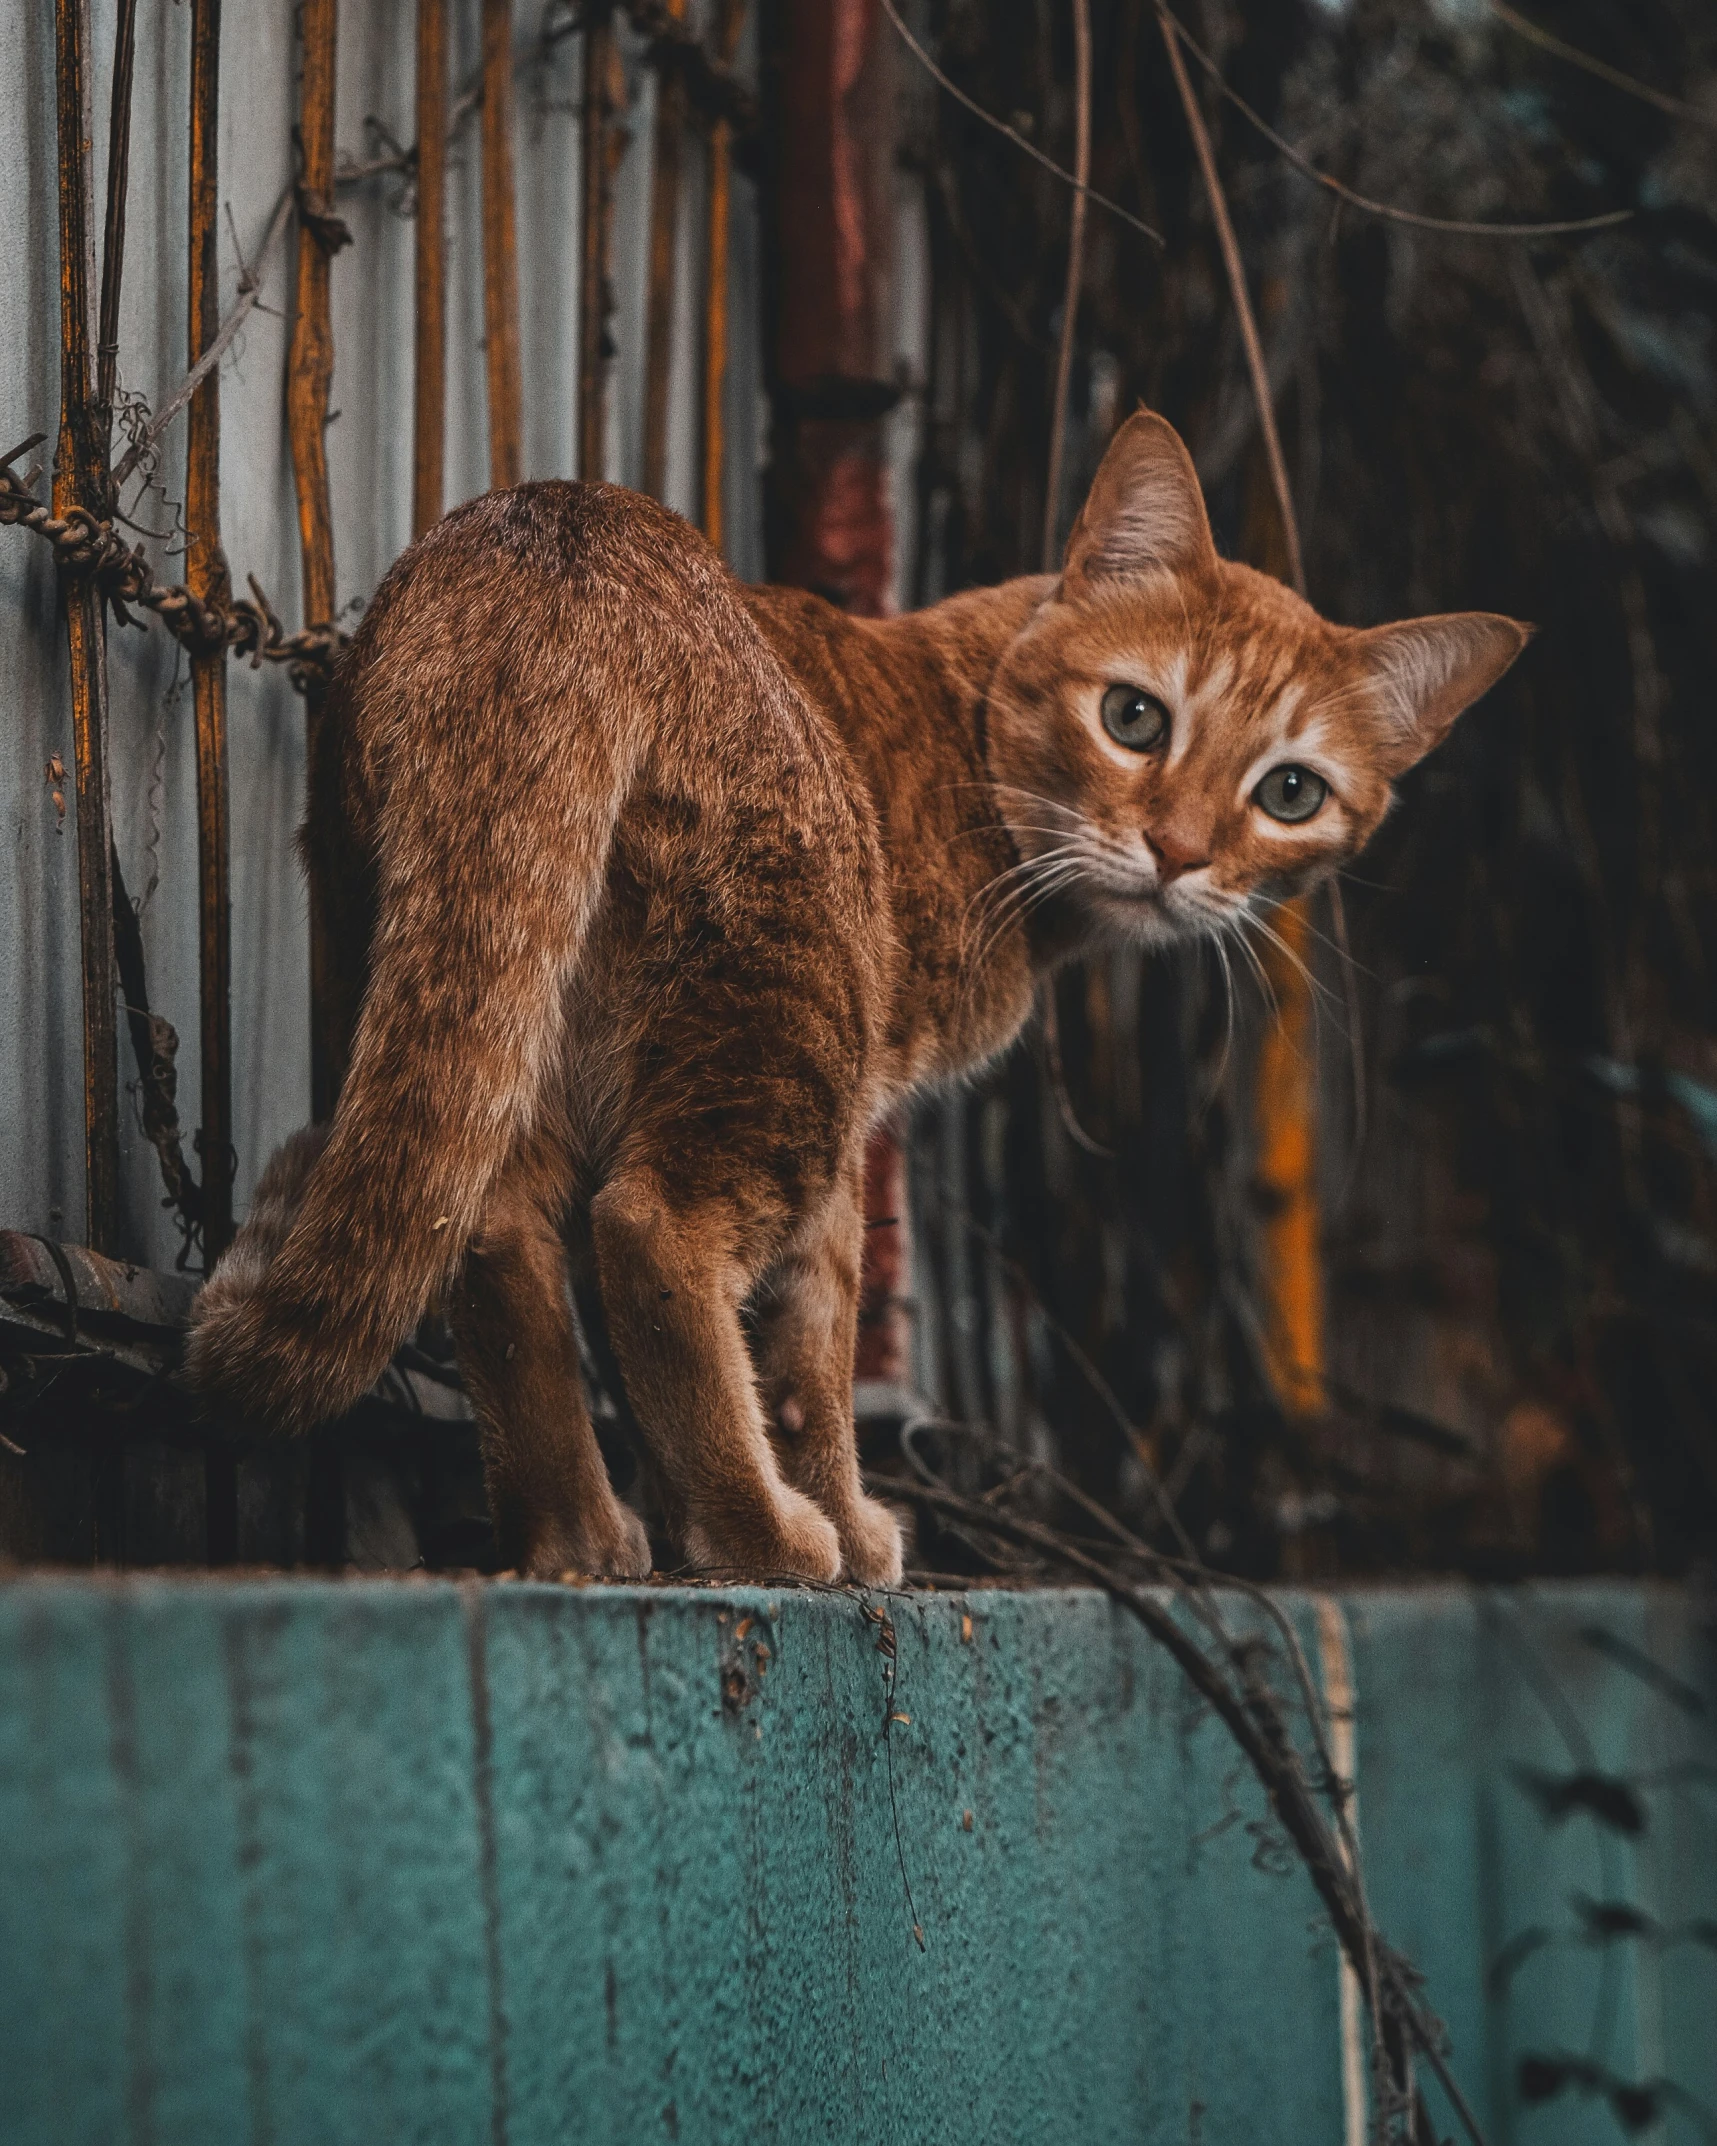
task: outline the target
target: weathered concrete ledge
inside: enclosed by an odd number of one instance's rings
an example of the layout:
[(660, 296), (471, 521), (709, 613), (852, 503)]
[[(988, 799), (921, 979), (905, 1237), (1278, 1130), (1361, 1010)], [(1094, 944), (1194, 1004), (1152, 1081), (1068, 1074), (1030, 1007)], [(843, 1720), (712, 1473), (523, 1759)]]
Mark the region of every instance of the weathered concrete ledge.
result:
[[(893, 1600), (898, 1676), (890, 1695), (873, 1622), (845, 1595), (408, 1582), (31, 1578), (0, 1586), (0, 2137), (13, 2146), (330, 2141), (848, 2142), (1183, 2142), (1295, 2146), (1351, 2138), (1337, 1958), (1308, 1883), (1279, 1860), (1257, 1790), (1145, 1635), (1095, 1594), (994, 1592)], [(1717, 1913), (1717, 1719), (1708, 1635), (1680, 1592), (1597, 1585), (1344, 1595), (1339, 1619), (1288, 1596), (1314, 1663), (1353, 1666), (1361, 1827), (1379, 1920), (1427, 1971), (1465, 2089), (1500, 2140), (1615, 2139), (1610, 2110), (1573, 2090), (1534, 2108), (1517, 2091), (1521, 2056), (1590, 2051), (1596, 2013), (1604, 2068), (1631, 2081), (1665, 2076), (1717, 2107), (1717, 1956), (1676, 1932)], [(1585, 1944), (1581, 1899), (1632, 1902), (1656, 1934)]]

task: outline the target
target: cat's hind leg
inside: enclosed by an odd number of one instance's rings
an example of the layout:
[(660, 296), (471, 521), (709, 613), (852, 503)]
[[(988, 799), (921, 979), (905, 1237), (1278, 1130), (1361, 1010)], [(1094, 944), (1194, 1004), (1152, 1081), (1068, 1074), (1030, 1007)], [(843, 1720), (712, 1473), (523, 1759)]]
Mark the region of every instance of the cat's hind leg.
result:
[(902, 1575), (901, 1529), (890, 1510), (864, 1493), (860, 1478), (853, 1410), (853, 1379), (863, 1237), (859, 1170), (847, 1169), (766, 1278), (756, 1306), (758, 1373), (784, 1474), (832, 1520), (840, 1540), (844, 1576), (862, 1585), (894, 1586)]
[(503, 1561), (522, 1573), (545, 1578), (567, 1570), (618, 1577), (643, 1577), (653, 1562), (643, 1524), (615, 1495), (597, 1442), (584, 1392), (562, 1240), (544, 1201), (516, 1176), (503, 1181), (490, 1196), (450, 1294), (450, 1311), (459, 1364), (478, 1415), (492, 1515)]
[(631, 1406), (664, 1481), (688, 1559), (695, 1567), (758, 1579), (801, 1577), (832, 1583), (842, 1570), (842, 1545), (830, 1518), (784, 1478), (767, 1431), (739, 1315), (755, 1275), (739, 1247), (748, 1234), (731, 1201), (712, 1191), (698, 1198), (675, 1197), (656, 1170), (633, 1162), (612, 1176), (591, 1204), (590, 1222), (605, 1318)]

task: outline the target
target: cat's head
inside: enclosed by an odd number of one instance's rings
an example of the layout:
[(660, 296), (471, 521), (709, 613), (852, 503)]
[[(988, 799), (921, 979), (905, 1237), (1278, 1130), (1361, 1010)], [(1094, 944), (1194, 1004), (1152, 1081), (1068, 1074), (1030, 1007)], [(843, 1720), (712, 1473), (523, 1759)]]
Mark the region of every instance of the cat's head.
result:
[(1524, 647), (1530, 629), (1499, 615), (1466, 612), (1359, 631), (1329, 623), (1275, 579), (1218, 558), (1191, 457), (1170, 425), (1142, 411), (1116, 433), (1069, 540), (1062, 577), (1001, 660), (987, 700), (987, 750), (1000, 808), (1025, 859), (1017, 890), (1022, 906), (1071, 901), (1098, 930), (1156, 943), (1238, 925), (1242, 912), (1283, 898), (1333, 872), (1364, 845), (1388, 811), (1392, 782), (1438, 744), (1464, 709), (1494, 684)]

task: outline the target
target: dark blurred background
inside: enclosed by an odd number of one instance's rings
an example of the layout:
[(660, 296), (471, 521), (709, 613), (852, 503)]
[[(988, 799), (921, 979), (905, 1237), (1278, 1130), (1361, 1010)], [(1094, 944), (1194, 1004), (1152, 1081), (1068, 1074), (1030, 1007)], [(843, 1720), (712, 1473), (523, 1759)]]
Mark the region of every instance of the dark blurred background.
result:
[[(1709, 1553), (1717, 1508), (1716, 1061), (1712, 1030), (1713, 526), (1717, 505), (1717, 17), (1671, 0), (1558, 7), (1555, 35), (1664, 98), (1659, 104), (1536, 43), (1497, 8), (1400, 0), (1270, 6), (1185, 2), (1180, 18), (1235, 92), (1304, 156), (1364, 196), (1443, 219), (1536, 223), (1632, 210), (1618, 228), (1528, 241), (1448, 235), (1357, 211), (1305, 177), (1191, 64), (1256, 305), (1316, 606), (1349, 624), (1465, 607), (1505, 610), (1540, 628), (1519, 667), (1403, 785), (1398, 813), (1303, 928), (1312, 988), (1267, 949), (1275, 989), (1308, 1037), (1285, 1057), (1262, 985), (1243, 977), (1234, 1026), (1213, 960), (1117, 960), (1065, 975), (1056, 994), (1069, 1126), (1041, 1045), (920, 1119), (912, 1134), (920, 1345), (941, 1407), (1063, 1467), (1147, 1528), (1156, 1517), (1139, 1456), (1171, 1483), (1192, 1532), (1213, 1558), (1251, 1572), (1678, 1570)], [(932, 317), (913, 591), (918, 598), (1036, 568), (1069, 232), (1069, 191), (902, 58), (910, 111), (901, 154), (924, 173)], [(1240, 337), (1187, 124), (1148, 0), (1094, 8), (1092, 184), (1165, 234), (1160, 249), (1094, 204), (1070, 392), (1068, 501), (1075, 501), (1115, 423), (1141, 400), (1170, 417), (1193, 449), (1225, 551), (1281, 570), (1280, 539)], [(922, 36), (956, 85), (1066, 166), (1074, 159), (1072, 18), (1046, 0), (932, 6)], [(1310, 1204), (1321, 1260), (1322, 1362), (1284, 1368), (1270, 1338), (1307, 1284), (1277, 1226), (1284, 1198)], [(1309, 1180), (1271, 1181), (1285, 1111), (1315, 1142)]]

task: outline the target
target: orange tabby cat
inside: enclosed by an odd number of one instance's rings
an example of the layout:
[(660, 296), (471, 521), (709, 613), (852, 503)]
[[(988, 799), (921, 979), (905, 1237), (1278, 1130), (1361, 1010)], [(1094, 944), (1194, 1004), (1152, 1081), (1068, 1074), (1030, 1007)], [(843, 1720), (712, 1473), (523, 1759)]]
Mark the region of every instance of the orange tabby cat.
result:
[(851, 1409), (866, 1134), (913, 1091), (971, 1073), (1017, 1037), (1046, 969), (1107, 939), (1154, 943), (1238, 929), (1241, 916), (1335, 871), (1378, 827), (1392, 785), (1514, 661), (1527, 629), (1484, 613), (1357, 631), (1330, 624), (1271, 578), (1218, 559), (1188, 453), (1165, 421), (1141, 412), (1113, 440), (1056, 575), (1025, 578), (889, 622), (855, 621), (804, 592), (739, 586), (692, 528), (649, 500), (609, 486), (541, 482), (473, 501), (427, 533), (390, 570), (341, 668), (312, 773), (305, 853), (343, 957), (334, 1049), (345, 1079), (332, 1124), (290, 1142), (266, 1173), (250, 1220), (200, 1300), (187, 1360), (210, 1404), (245, 1423), (298, 1432), (349, 1407), (429, 1305), (445, 1306), (478, 1417), (502, 1555), (524, 1571), (643, 1574), (651, 1561), (641, 1523), (611, 1490), (583, 1396), (567, 1274), (591, 1274), (676, 1539), (691, 1564), (745, 1574), (892, 1583), (902, 1568), (897, 1522), (860, 1488)]

